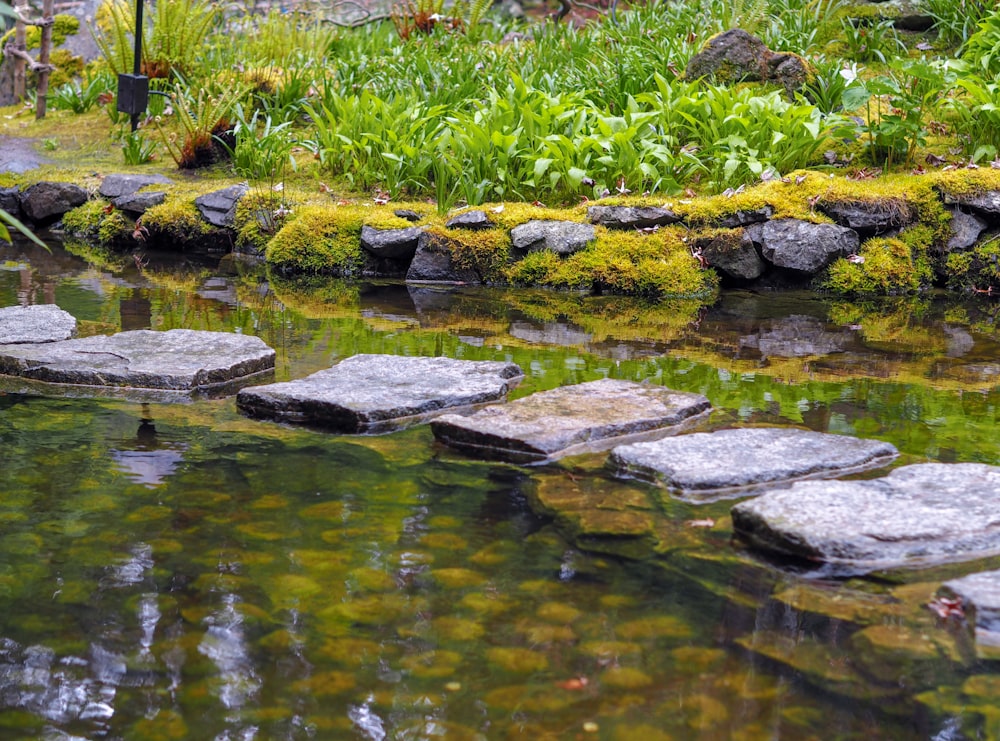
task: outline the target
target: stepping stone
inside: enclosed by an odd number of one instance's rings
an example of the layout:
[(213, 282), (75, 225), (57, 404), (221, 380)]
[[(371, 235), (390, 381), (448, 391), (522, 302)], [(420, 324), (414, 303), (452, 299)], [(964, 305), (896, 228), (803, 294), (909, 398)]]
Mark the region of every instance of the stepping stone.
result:
[(811, 481), (795, 483), (788, 489), (767, 492), (756, 498), (736, 505), (732, 510), (734, 531), (753, 546), (771, 552), (829, 564), (827, 571), (853, 573), (903, 566), (923, 566), (943, 561), (965, 561), (1000, 554), (1000, 467), (971, 463), (953, 464), (931, 463), (899, 467), (883, 478), (863, 481)]
[(674, 391), (663, 387), (610, 379), (605, 379), (537, 393), (502, 406), (487, 408), (466, 417), (450, 414), (437, 418), (431, 425), (436, 438), (445, 444), (480, 457), (524, 463), (542, 462), (567, 455), (602, 450), (624, 442), (677, 432), (683, 423), (711, 409), (708, 399), (700, 394)]
[(987, 643), (993, 646), (1000, 646), (1000, 570), (974, 573), (964, 577), (946, 582), (942, 586), (940, 594), (960, 598), (966, 617), (975, 625), (977, 641)]
[(0, 345), (0, 374), (53, 384), (180, 391), (188, 392), (222, 386), (274, 369), (275, 352), (259, 338), (242, 334), (177, 329), (163, 332), (145, 330), (130, 331), (108, 336), (99, 336), (33, 345)]
[(743, 495), (760, 486), (807, 478), (839, 476), (887, 464), (899, 454), (890, 443), (795, 429), (749, 428), (723, 430), (718, 432), (689, 434), (651, 442), (636, 443), (615, 448), (609, 458), (609, 464), (619, 477), (635, 478), (662, 485), (686, 499), (709, 501)]
[(331, 368), (298, 380), (243, 389), (237, 396), (237, 407), (244, 413), (253, 417), (311, 424), (346, 433), (372, 433), (385, 432), (423, 422), (445, 410), (500, 401), (523, 378), (523, 371), (514, 363), (498, 361), (466, 361), (447, 358), (411, 357), (363, 354), (347, 358)]
[(35, 305), (26, 307), (14, 306), (0, 309), (0, 345), (16, 343), (47, 343), (70, 339), (76, 332), (76, 319), (70, 314), (54, 305)]

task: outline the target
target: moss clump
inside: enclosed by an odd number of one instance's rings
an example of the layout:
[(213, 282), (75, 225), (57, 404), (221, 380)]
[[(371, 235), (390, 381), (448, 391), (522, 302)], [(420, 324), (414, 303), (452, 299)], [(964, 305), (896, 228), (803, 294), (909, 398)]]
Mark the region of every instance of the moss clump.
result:
[(292, 220), (283, 227), (268, 244), (265, 254), (268, 264), (283, 272), (301, 272), (348, 277), (358, 273), (363, 262), (360, 244), (360, 233), (363, 221), (357, 208), (342, 209), (319, 206), (307, 206), (297, 211)]
[(213, 233), (211, 225), (204, 221), (192, 198), (191, 200), (183, 199), (170, 199), (146, 211), (139, 220), (148, 232), (150, 238), (174, 244), (187, 245)]
[(119, 244), (129, 238), (135, 227), (134, 222), (103, 199), (93, 199), (65, 214), (62, 219), (64, 228), (75, 237), (92, 241), (103, 247)]
[[(68, 36), (78, 33), (80, 24), (75, 16), (67, 14), (57, 14), (53, 16), (52, 35), (53, 49), (62, 45)], [(25, 33), (27, 51), (34, 50), (40, 48), (42, 28), (36, 26), (28, 26)], [(16, 30), (12, 29), (0, 38), (0, 48), (13, 40)]]
[(234, 228), (237, 234), (236, 241), (237, 245), (251, 248), (254, 252), (262, 253), (269, 242), (284, 225), (292, 212), (280, 197), (271, 192), (250, 192), (238, 201), (234, 218)]
[(933, 232), (929, 227), (919, 226), (901, 233), (899, 237), (876, 237), (865, 242), (861, 247), (858, 261), (840, 259), (831, 266), (821, 285), (835, 293), (860, 295), (875, 294), (892, 295), (917, 291), (929, 285), (932, 277), (927, 251)]
[(597, 242), (564, 260), (551, 253), (543, 252), (530, 255), (507, 270), (507, 278), (513, 283), (589, 290), (599, 293), (608, 292), (659, 298), (704, 296), (714, 291), (718, 280), (714, 272), (702, 270), (684, 243), (680, 229), (665, 229), (652, 234), (600, 231)]

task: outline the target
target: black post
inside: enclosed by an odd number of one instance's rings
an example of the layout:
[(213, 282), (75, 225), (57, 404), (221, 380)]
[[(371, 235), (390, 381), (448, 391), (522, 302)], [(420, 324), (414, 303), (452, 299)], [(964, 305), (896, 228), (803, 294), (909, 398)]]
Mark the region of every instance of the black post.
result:
[[(142, 36), (143, 23), (143, 0), (136, 0), (135, 25), (134, 52), (134, 57), (133, 74), (137, 77), (141, 75)], [(131, 130), (133, 133), (137, 131), (140, 113), (134, 111), (131, 116)]]

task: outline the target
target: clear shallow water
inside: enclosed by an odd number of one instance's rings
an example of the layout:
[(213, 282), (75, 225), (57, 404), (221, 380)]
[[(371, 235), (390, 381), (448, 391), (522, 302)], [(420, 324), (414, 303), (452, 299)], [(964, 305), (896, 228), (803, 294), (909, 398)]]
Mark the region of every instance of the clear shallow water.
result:
[[(652, 488), (609, 480), (595, 456), (534, 470), (475, 461), (437, 446), (426, 427), (380, 437), (343, 437), (243, 419), (231, 399), (170, 405), (4, 395), (0, 405), (0, 738), (392, 738), (800, 739), (997, 737), (990, 704), (996, 661), (923, 607), (943, 577), (998, 564), (984, 563), (834, 582), (812, 582), (753, 557), (730, 538), (727, 502), (697, 506), (657, 496)], [(515, 395), (611, 375), (705, 393), (718, 410), (709, 425), (782, 424), (890, 440), (908, 461), (1000, 461), (997, 425), (1000, 352), (996, 304), (900, 300), (868, 305), (831, 302), (811, 296), (729, 294), (712, 307), (683, 302), (655, 307), (627, 299), (540, 293), (287, 283), (233, 262), (205, 265), (152, 260), (141, 274), (131, 259), (92, 255), (101, 268), (57, 248), (52, 255), (21, 246), (0, 253), (0, 305), (55, 302), (79, 318), (82, 333), (183, 327), (258, 334), (278, 351), (278, 380), (302, 376), (359, 351), (515, 360), (529, 375)], [(557, 524), (533, 514), (527, 502), (539, 487), (583, 487), (619, 502), (653, 494), (673, 545), (639, 562), (577, 549)]]

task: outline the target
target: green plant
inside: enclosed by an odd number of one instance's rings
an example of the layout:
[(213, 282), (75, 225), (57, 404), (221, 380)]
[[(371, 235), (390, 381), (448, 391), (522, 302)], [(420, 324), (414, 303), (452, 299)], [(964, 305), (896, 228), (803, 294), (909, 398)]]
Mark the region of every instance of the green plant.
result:
[(168, 132), (164, 127), (162, 117), (154, 117), (154, 124), (165, 146), (179, 168), (190, 169), (210, 165), (217, 160), (215, 144), (217, 137), (231, 129), (235, 108), (240, 99), (245, 93), (245, 89), (239, 86), (233, 86), (222, 92), (211, 91), (205, 88), (199, 90), (196, 97), (192, 96), (189, 88), (178, 82), (170, 96), (183, 137), (179, 137), (176, 132)]
[(801, 92), (805, 99), (812, 103), (824, 114), (830, 114), (843, 109), (843, 96), (851, 82), (858, 79), (858, 72), (856, 64), (848, 66), (843, 65), (839, 60), (820, 60), (814, 62), (814, 76), (807, 81)]
[[(160, 0), (153, 5), (151, 13), (144, 17), (144, 26), (141, 30), (142, 38), (142, 73), (151, 78), (170, 78), (176, 74), (187, 75), (196, 70), (198, 58), (204, 47), (205, 40), (219, 16), (218, 8), (208, 0)], [(99, 9), (95, 24), (90, 27), (101, 54), (114, 74), (132, 71), (134, 42), (136, 29), (134, 4), (124, 0), (107, 0)]]
[(957, 47), (955, 51), (956, 56), (961, 55), (968, 40), (976, 31), (980, 23), (995, 7), (995, 3), (988, 0), (923, 0), (924, 11), (933, 18), (934, 23), (933, 28), (936, 32), (939, 43)]
[(873, 22), (848, 18), (843, 18), (842, 23), (842, 38), (846, 47), (846, 55), (851, 59), (858, 62), (866, 62), (879, 61), (886, 64), (887, 58), (901, 52), (905, 52), (905, 46), (898, 36), (892, 20), (881, 20)]
[(86, 113), (105, 98), (113, 88), (113, 82), (108, 74), (99, 73), (81, 83), (76, 81), (60, 86), (49, 98), (54, 109), (61, 110), (69, 110), (78, 114)]
[(753, 34), (764, 22), (768, 14), (768, 0), (715, 0), (710, 7), (711, 16), (717, 19), (718, 25), (721, 30), (726, 30), (739, 28)]
[(58, 150), (59, 146), (59, 140), (53, 137), (42, 139), (42, 148), (46, 151), (54, 151)]
[(13, 228), (36, 244), (49, 251), (48, 246), (42, 241), (25, 225), (13, 216), (0, 208), (0, 240), (9, 243), (12, 241), (8, 227)]
[(128, 133), (123, 137), (122, 144), (123, 155), (125, 164), (130, 165), (138, 165), (147, 163), (155, 159), (155, 154), (156, 146), (154, 142), (149, 141), (141, 132), (137, 131)]
[(865, 146), (873, 163), (890, 167), (895, 164), (912, 163), (917, 147), (926, 144), (926, 120), (937, 108), (940, 100), (952, 87), (956, 79), (954, 68), (948, 64), (920, 59), (904, 59), (891, 62), (887, 74), (866, 80), (854, 79), (844, 92), (843, 101), (845, 110), (853, 111), (865, 106), (866, 117), (858, 126), (859, 133), (866, 138)]
[(980, 20), (977, 30), (969, 38), (964, 49), (963, 58), (971, 63), (985, 77), (994, 78), (1000, 75), (1000, 7), (995, 6)]
[(769, 48), (777, 50), (790, 50), (803, 54), (807, 54), (828, 39), (831, 27), (836, 25), (835, 20), (843, 0), (771, 0), (767, 22), (761, 26), (759, 35)]

